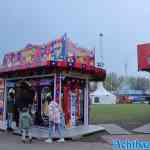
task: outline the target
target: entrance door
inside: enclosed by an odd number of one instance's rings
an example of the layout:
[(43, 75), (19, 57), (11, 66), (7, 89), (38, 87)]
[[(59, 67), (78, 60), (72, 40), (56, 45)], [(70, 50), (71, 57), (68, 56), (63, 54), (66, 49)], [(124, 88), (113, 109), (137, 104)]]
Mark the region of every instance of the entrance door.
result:
[(35, 123), (36, 122), (35, 124), (43, 126), (48, 126), (48, 107), (49, 101), (48, 97), (50, 93), (50, 87), (48, 86), (41, 86), (37, 87), (37, 99), (36, 97), (37, 101), (36, 113), (36, 117), (35, 121), (36, 119)]
[(39, 79), (34, 81), (37, 83), (35, 84), (34, 89), (36, 94), (35, 103), (35, 109), (36, 113), (35, 118), (35, 124), (37, 125), (44, 126), (48, 126), (48, 109), (49, 99), (48, 97), (53, 95), (53, 80), (51, 79)]

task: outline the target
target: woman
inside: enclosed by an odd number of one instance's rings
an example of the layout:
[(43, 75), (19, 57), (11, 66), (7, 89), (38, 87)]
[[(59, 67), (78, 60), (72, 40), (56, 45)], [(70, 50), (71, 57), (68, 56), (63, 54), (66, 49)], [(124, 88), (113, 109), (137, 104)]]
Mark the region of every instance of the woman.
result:
[(59, 106), (55, 101), (50, 98), (48, 109), (49, 113), (49, 138), (44, 142), (50, 143), (54, 142), (52, 141), (53, 129), (54, 127), (56, 132), (57, 131), (60, 137), (60, 139), (56, 142), (62, 142), (66, 141), (64, 139), (63, 131), (61, 127), (61, 117), (60, 119), (61, 112), (59, 108)]

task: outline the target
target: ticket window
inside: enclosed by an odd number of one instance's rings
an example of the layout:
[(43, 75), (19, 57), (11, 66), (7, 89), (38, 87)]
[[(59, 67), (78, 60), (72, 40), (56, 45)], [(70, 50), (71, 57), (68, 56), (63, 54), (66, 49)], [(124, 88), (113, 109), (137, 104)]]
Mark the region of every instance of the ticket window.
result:
[(49, 92), (49, 88), (47, 87), (43, 87), (41, 93), (41, 115), (44, 116), (48, 116), (48, 101), (47, 96)]
[(49, 99), (47, 99), (47, 95), (50, 93), (51, 96), (53, 93), (53, 81), (50, 79), (38, 79), (36, 80), (31, 80), (32, 85), (34, 89), (35, 93), (34, 101), (33, 106), (35, 113), (35, 117), (34, 121), (35, 125), (46, 126), (48, 125), (48, 109)]

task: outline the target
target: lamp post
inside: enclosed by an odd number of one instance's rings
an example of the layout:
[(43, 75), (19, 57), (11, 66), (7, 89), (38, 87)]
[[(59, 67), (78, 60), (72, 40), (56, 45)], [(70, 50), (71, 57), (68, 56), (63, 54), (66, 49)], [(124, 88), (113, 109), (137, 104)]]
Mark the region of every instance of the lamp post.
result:
[(97, 66), (100, 67), (104, 67), (103, 56), (103, 33), (100, 33), (99, 36), (99, 49), (100, 61), (97, 62)]

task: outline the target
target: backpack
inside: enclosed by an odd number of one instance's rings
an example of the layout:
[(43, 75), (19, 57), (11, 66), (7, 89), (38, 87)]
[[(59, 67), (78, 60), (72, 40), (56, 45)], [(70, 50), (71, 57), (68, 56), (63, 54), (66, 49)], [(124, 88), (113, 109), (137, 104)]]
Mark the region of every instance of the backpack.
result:
[(21, 119), (21, 128), (25, 129), (29, 129), (31, 126), (31, 119), (30, 115), (26, 113), (27, 114), (22, 114)]
[(55, 123), (60, 123), (60, 112), (58, 106), (59, 105), (55, 102), (51, 102), (49, 105), (49, 120)]

